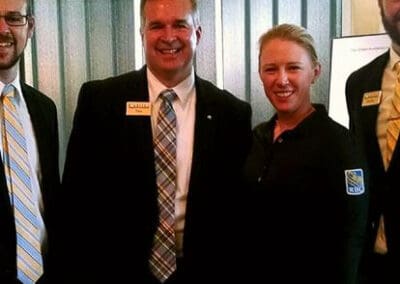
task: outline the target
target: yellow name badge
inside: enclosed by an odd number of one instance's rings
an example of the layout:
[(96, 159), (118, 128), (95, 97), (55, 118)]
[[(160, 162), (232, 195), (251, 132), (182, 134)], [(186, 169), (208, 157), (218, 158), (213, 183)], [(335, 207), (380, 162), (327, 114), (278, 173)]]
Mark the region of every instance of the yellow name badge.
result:
[(126, 115), (129, 116), (150, 116), (151, 114), (151, 104), (148, 102), (127, 102), (126, 105)]
[(376, 105), (380, 104), (382, 96), (382, 92), (380, 89), (379, 91), (375, 91), (369, 92), (364, 93), (362, 103), (362, 107)]

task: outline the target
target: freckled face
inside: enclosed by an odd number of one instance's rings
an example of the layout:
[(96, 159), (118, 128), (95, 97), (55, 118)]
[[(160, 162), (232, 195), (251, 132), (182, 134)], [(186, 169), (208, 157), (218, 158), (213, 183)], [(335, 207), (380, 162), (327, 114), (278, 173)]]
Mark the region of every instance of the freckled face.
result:
[(310, 99), (310, 88), (320, 73), (320, 69), (319, 65), (314, 66), (306, 49), (295, 42), (277, 38), (270, 40), (263, 45), (260, 56), (259, 63), (259, 75), (263, 85), (265, 93), (267, 97), (276, 110), (278, 114), (284, 114), (300, 112), (304, 112), (309, 109), (311, 104)]

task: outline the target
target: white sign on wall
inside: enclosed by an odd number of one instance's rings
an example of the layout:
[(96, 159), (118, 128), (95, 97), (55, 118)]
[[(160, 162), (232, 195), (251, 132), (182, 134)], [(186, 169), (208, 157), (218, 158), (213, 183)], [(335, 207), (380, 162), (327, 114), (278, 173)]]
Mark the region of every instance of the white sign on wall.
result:
[(373, 60), (374, 58), (388, 50), (391, 42), (389, 36), (386, 34), (377, 34), (373, 35), (354, 36), (332, 39), (330, 84), (329, 99), (329, 116), (339, 123), (348, 128), (349, 121), (345, 96), (345, 86), (348, 76), (354, 71)]

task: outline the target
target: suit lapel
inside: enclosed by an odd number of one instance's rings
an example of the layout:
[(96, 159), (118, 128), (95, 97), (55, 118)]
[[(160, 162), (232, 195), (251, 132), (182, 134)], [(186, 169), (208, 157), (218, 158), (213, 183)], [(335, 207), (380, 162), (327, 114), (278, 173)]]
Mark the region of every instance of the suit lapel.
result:
[(194, 165), (196, 165), (196, 161), (200, 162), (200, 157), (206, 157), (205, 152), (210, 151), (210, 149), (213, 145), (214, 137), (216, 128), (216, 124), (219, 118), (220, 113), (216, 111), (215, 104), (213, 98), (213, 96), (217, 94), (209, 93), (212, 91), (205, 87), (201, 79), (196, 78), (196, 105), (194, 146), (193, 151), (194, 155)]
[(34, 95), (28, 89), (22, 82), (21, 86), (24, 98), (25, 99), (28, 110), (32, 124), (33, 129), (37, 143), (38, 151), (41, 155), (43, 153), (42, 149), (44, 142), (42, 141), (44, 141), (43, 137), (46, 137), (46, 131), (43, 131), (43, 129), (40, 125), (46, 125), (45, 121), (44, 123), (44, 118), (42, 114), (40, 106)]
[(51, 158), (48, 151), (49, 147), (49, 135), (47, 126), (52, 124), (47, 120), (51, 119), (45, 115), (46, 111), (43, 110), (39, 100), (35, 94), (23, 83), (21, 81), (21, 87), (22, 91), (27, 107), (32, 125), (33, 131), (35, 136), (38, 154), (38, 157), (42, 173), (42, 176), (49, 176), (48, 171), (52, 172), (52, 169), (48, 168), (50, 167), (48, 162), (51, 161)]
[[(381, 56), (377, 62), (376, 70), (370, 73), (370, 78), (367, 79), (365, 83), (366, 87), (362, 96), (364, 96), (365, 93), (375, 91), (381, 91), (381, 86), (382, 78), (384, 70), (389, 59), (389, 52), (387, 52)], [(366, 122), (367, 128), (374, 133), (376, 132), (376, 125), (378, 112), (379, 108), (379, 104), (371, 106), (362, 107), (362, 119)], [(361, 104), (363, 97), (361, 96), (359, 103)], [(373, 133), (368, 133), (371, 134)]]
[(194, 197), (197, 193), (198, 185), (202, 184), (205, 178), (204, 175), (207, 171), (210, 162), (211, 154), (215, 145), (215, 135), (216, 127), (221, 115), (217, 110), (215, 105), (214, 98), (217, 94), (211, 92), (213, 91), (206, 87), (202, 79), (196, 76), (195, 82), (196, 88), (196, 105), (195, 124), (194, 135), (193, 154), (191, 174), (187, 203), (187, 213), (190, 214), (191, 206), (193, 200), (198, 200), (198, 198)]
[(365, 93), (381, 90), (382, 79), (384, 70), (389, 59), (389, 52), (386, 52), (375, 60), (373, 70), (368, 70), (368, 78), (365, 78), (364, 82), (359, 83), (363, 85), (360, 88), (362, 92), (358, 101), (361, 109), (361, 121), (363, 121), (363, 139), (370, 145), (369, 148), (374, 150), (370, 154), (374, 153), (375, 159), (380, 165), (379, 165), (383, 170), (383, 163), (380, 149), (376, 135), (377, 119), (380, 104), (369, 106), (361, 106), (363, 98)]
[(135, 153), (140, 153), (144, 158), (152, 157), (151, 162), (145, 164), (149, 166), (148, 171), (153, 173), (155, 177), (154, 160), (153, 141), (151, 123), (151, 116), (135, 116), (127, 115), (126, 110), (126, 106), (128, 102), (149, 102), (148, 85), (145, 66), (139, 71), (134, 73), (126, 80), (126, 84), (122, 86), (119, 92), (121, 92), (121, 100), (117, 111), (123, 114), (124, 127), (123, 132), (126, 151), (125, 149), (126, 157), (128, 162), (137, 161), (137, 157), (133, 156), (131, 150), (132, 145), (137, 145), (140, 149)]
[[(149, 115), (141, 116), (131, 116), (126, 113), (126, 107), (128, 102), (149, 102), (148, 86), (146, 73), (145, 68), (141, 69), (136, 77), (134, 75), (128, 80), (126, 84), (121, 91), (123, 95), (121, 105), (123, 108), (122, 112), (125, 117), (126, 126), (128, 131), (134, 130), (138, 130), (140, 131), (139, 135), (135, 135), (133, 139), (140, 139), (143, 143), (150, 144), (152, 149), (152, 139), (151, 122), (151, 118)], [(130, 134), (127, 138), (133, 138)]]
[(0, 167), (1, 165), (0, 174), (0, 205), (1, 203), (0, 210), (0, 227), (3, 227), (2, 223), (3, 224), (8, 220), (12, 220), (13, 218), (12, 210), (8, 210), (11, 208), (10, 199), (7, 186), (5, 174), (4, 170), (4, 166), (2, 160), (0, 160)]

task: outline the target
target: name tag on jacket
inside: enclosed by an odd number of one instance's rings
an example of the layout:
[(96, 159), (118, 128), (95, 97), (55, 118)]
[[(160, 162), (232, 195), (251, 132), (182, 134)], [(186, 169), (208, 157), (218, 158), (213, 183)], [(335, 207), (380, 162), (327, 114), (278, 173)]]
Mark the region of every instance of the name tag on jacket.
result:
[(136, 102), (132, 101), (126, 103), (126, 115), (129, 116), (150, 116), (151, 114), (151, 104), (148, 102)]
[(382, 92), (383, 91), (380, 90), (376, 91), (368, 92), (364, 93), (362, 103), (362, 107), (370, 106), (375, 105), (379, 105), (381, 101), (382, 96)]

